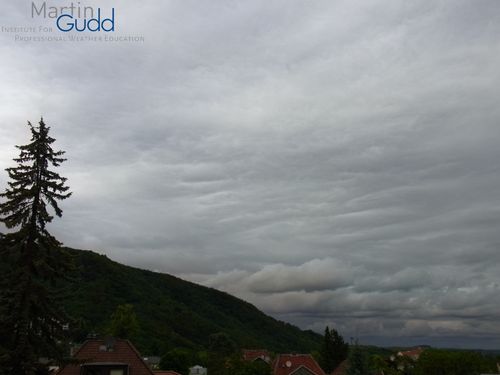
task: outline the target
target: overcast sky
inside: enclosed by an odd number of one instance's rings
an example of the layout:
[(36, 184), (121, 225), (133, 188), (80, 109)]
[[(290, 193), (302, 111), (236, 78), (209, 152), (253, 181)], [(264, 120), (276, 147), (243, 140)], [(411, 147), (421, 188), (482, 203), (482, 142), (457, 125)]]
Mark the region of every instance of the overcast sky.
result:
[[(362, 343), (500, 348), (500, 4), (498, 0), (457, 1), (302, 1), (296, 0), (208, 1), (196, 0), (82, 2), (101, 7), (106, 16), (115, 7), (115, 35), (144, 37), (144, 42), (15, 41), (15, 32), (0, 32), (0, 169), (13, 165), (14, 145), (28, 142), (27, 120), (37, 122), (42, 114), (60, 148), (67, 151), (68, 161), (61, 169), (75, 195), (61, 205), (65, 215), (48, 229), (68, 246), (93, 250), (130, 265), (172, 274), (240, 296), (277, 318), (321, 332), (328, 323), (347, 337), (359, 337)], [(55, 20), (30, 17), (31, 0), (8, 0), (2, 4), (0, 27), (52, 25)], [(20, 33), (24, 36), (63, 35), (58, 30), (51, 33)], [(0, 173), (0, 188), (6, 187), (7, 173)], [(70, 1), (54, 0), (46, 5), (68, 5)]]

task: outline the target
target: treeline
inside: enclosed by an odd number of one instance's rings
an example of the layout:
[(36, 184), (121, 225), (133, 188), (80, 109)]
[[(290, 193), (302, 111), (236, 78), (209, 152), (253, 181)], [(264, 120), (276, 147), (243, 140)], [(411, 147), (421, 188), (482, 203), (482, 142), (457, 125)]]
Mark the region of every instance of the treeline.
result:
[(161, 357), (160, 368), (164, 370), (172, 370), (184, 375), (188, 375), (190, 367), (194, 365), (200, 365), (208, 369), (208, 373), (222, 375), (271, 375), (271, 366), (263, 361), (250, 362), (243, 360), (241, 349), (238, 346), (229, 336), (223, 333), (217, 333), (209, 336), (209, 344), (207, 350), (198, 351), (188, 348), (174, 348), (170, 350)]
[(497, 363), (500, 362), (500, 356), (496, 357), (488, 356), (475, 352), (442, 350), (432, 349), (423, 352), (416, 364), (412, 374), (419, 375), (472, 375), (484, 373), (498, 373)]
[(487, 373), (494, 374), (499, 373), (498, 364), (500, 361), (500, 356), (491, 356), (476, 352), (460, 350), (427, 349), (422, 352), (419, 358), (415, 360), (407, 356), (403, 356), (393, 355), (388, 357), (384, 357), (379, 355), (365, 356), (365, 366), (371, 374), (390, 375), (477, 375)]

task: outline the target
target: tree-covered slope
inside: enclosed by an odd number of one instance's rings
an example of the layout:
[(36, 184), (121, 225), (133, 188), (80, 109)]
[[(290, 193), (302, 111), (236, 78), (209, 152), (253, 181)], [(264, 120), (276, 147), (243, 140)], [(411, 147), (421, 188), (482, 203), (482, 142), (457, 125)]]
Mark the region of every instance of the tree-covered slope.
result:
[(69, 250), (75, 257), (76, 269), (68, 295), (64, 298), (66, 311), (82, 325), (81, 333), (93, 331), (99, 334), (103, 334), (112, 314), (118, 305), (127, 303), (133, 304), (138, 318), (140, 329), (134, 342), (143, 353), (160, 354), (173, 347), (186, 347), (200, 350), (207, 347), (209, 335), (222, 332), (230, 336), (241, 348), (266, 348), (270, 350), (285, 352), (308, 352), (318, 349), (322, 337), (310, 331), (303, 331), (289, 324), (278, 321), (264, 314), (251, 304), (225, 293), (176, 278), (172, 276), (126, 266), (113, 261), (105, 256), (89, 251)]

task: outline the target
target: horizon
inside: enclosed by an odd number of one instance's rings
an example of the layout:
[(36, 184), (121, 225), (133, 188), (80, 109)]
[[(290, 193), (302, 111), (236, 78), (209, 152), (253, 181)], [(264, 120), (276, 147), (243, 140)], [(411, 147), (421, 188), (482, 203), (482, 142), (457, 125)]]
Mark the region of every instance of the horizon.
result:
[[(105, 19), (113, 12), (113, 26), (94, 32), (58, 31), (53, 17), (32, 17), (32, 1), (8, 0), (0, 17), (0, 81), (0, 170), (11, 167), (18, 151), (13, 146), (28, 143), (27, 121), (37, 123), (42, 114), (58, 149), (66, 151), (67, 162), (57, 171), (67, 178), (73, 197), (60, 205), (65, 215), (51, 224), (48, 230), (68, 247), (98, 250), (120, 263), (172, 275), (240, 297), (277, 319), (320, 333), (328, 324), (347, 338), (358, 337), (361, 342), (381, 346), (426, 341), (433, 345), (500, 350), (500, 176), (499, 75), (500, 57), (500, 3), (496, 1), (392, 2), (385, 0), (355, 3), (347, 1), (216, 1), (204, 4), (193, 0), (148, 1), (141, 4), (128, 1), (92, 0), (79, 3), (80, 8), (99, 6)], [(1, 191), (7, 186), (7, 172), (0, 173)]]

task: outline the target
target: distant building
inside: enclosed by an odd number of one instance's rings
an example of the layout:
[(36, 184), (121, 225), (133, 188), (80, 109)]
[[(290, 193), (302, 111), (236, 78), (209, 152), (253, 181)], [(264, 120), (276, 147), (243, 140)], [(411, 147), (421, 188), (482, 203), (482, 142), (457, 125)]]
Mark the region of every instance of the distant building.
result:
[(128, 340), (109, 338), (105, 340), (93, 339), (88, 340), (74, 353), (73, 357), (82, 362), (79, 364), (72, 364), (64, 366), (56, 375), (154, 375), (153, 371), (149, 368), (133, 345)]
[(417, 361), (424, 350), (423, 348), (419, 347), (417, 348), (406, 351), (401, 351), (397, 353), (398, 356), (403, 357), (408, 357), (415, 361)]
[(250, 362), (261, 361), (265, 362), (266, 364), (270, 364), (271, 362), (271, 355), (267, 350), (261, 349), (243, 349), (243, 359)]
[(207, 375), (208, 371), (206, 370), (208, 369), (201, 366), (197, 365), (190, 368), (189, 369), (189, 375)]
[(308, 354), (280, 354), (275, 359), (272, 367), (273, 375), (326, 375), (321, 368), (312, 356)]
[[(144, 361), (151, 369), (156, 370), (158, 370), (161, 359), (161, 357), (157, 356), (146, 356), (144, 357), (143, 358)], [(155, 375), (157, 372), (155, 370)]]

